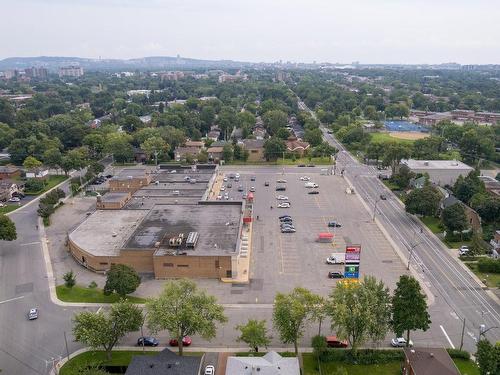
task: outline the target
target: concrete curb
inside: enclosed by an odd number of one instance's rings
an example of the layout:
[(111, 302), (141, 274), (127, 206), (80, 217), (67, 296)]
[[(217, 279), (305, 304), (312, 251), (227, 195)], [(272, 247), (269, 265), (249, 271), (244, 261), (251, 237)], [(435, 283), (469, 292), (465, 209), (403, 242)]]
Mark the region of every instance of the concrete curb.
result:
[[(375, 222), (377, 226), (391, 245), (405, 266), (408, 262), (408, 258), (404, 254), (404, 253), (391, 237), (377, 217), (375, 217)], [(427, 286), (424, 281), (418, 273), (413, 266), (410, 266), (410, 272), (418, 281), (426, 295), (428, 300), (428, 305), (431, 306), (435, 301), (435, 296)], [(371, 211), (366, 202), (362, 199), (358, 192), (354, 193), (365, 208), (370, 215)], [(354, 186), (351, 182), (348, 177), (344, 176), (344, 178), (350, 186)]]

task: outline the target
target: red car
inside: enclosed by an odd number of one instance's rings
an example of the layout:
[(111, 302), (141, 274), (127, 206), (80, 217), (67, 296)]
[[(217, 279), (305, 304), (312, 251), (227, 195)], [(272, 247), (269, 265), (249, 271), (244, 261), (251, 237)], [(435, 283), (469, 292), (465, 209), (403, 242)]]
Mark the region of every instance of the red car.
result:
[(337, 348), (347, 348), (348, 346), (348, 344), (346, 340), (341, 340), (339, 339), (335, 336), (327, 336), (326, 339), (327, 345), (328, 347)]
[[(192, 342), (192, 339), (188, 336), (186, 336), (182, 338), (183, 347), (190, 346)], [(170, 339), (169, 344), (171, 346), (176, 347), (178, 346), (178, 342), (177, 339), (173, 338), (174, 339)]]

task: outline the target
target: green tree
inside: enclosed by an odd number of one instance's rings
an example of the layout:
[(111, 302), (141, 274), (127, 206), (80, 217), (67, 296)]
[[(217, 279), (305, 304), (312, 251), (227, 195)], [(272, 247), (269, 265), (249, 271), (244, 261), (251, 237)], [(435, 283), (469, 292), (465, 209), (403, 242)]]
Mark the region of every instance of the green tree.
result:
[(72, 270), (70, 270), (63, 275), (64, 285), (68, 288), (72, 288), (76, 283), (76, 276)]
[(8, 241), (12, 241), (17, 239), (17, 233), (15, 224), (8, 216), (1, 214), (0, 215), (0, 240)]
[(141, 280), (140, 277), (135, 270), (131, 267), (126, 265), (120, 264), (113, 264), (107, 274), (106, 282), (104, 288), (104, 294), (108, 295), (114, 292), (123, 297), (127, 296), (126, 295), (134, 292), (140, 284)]
[(273, 314), (273, 323), (274, 327), (279, 334), (280, 338), (283, 343), (293, 343), (296, 356), (298, 354), (298, 341), (303, 335), (307, 323), (313, 319), (312, 311), (314, 306), (318, 300), (318, 296), (304, 288), (297, 287), (290, 294), (277, 293), (274, 301)]
[(216, 323), (225, 323), (227, 319), (224, 314), (224, 308), (216, 302), (216, 298), (198, 289), (196, 285), (193, 281), (185, 279), (166, 282), (164, 289), (158, 297), (149, 299), (146, 304), (146, 308), (148, 313), (148, 327), (153, 332), (157, 332), (161, 330), (167, 330), (171, 335), (177, 339), (179, 346), (179, 354), (182, 355), (183, 351), (182, 338), (188, 335), (199, 335), (208, 340), (212, 339), (216, 334)]
[(13, 106), (11, 104), (6, 98), (0, 97), (0, 121), (1, 123), (5, 123), (9, 125), (13, 125), (14, 124), (15, 114), (15, 110)]
[(495, 347), (486, 339), (480, 339), (477, 345), (476, 359), (479, 366), (480, 372), (481, 375), (491, 375), (500, 373), (500, 347)]
[(385, 143), (383, 142), (375, 142), (371, 141), (368, 145), (366, 151), (366, 157), (371, 160), (376, 160), (377, 166), (378, 164), (380, 159), (384, 153), (385, 151)]
[(286, 150), (286, 146), (284, 142), (280, 139), (276, 137), (271, 137), (264, 142), (264, 155), (267, 160), (275, 160), (279, 157), (281, 157)]
[(391, 182), (392, 182), (397, 185), (400, 190), (403, 190), (408, 188), (410, 184), (411, 179), (415, 177), (415, 173), (411, 172), (411, 170), (405, 165), (401, 165), (398, 170), (397, 173), (392, 175), (391, 178)]
[(411, 153), (411, 146), (397, 142), (385, 142), (385, 151), (383, 155), (383, 161), (384, 165), (391, 166), (392, 172), (394, 174), (397, 167), (402, 159), (405, 159), (409, 157)]
[(23, 165), (23, 167), (30, 171), (35, 171), (36, 173), (41, 166), (42, 166), (42, 162), (31, 156), (29, 156), (24, 160)]
[(152, 137), (147, 139), (140, 145), (142, 149), (146, 154), (149, 160), (153, 156), (155, 156), (155, 160), (162, 159), (168, 150), (168, 146), (166, 142), (161, 138)]
[(356, 353), (357, 348), (361, 345), (369, 338), (375, 341), (380, 340), (385, 337), (390, 325), (390, 298), (388, 288), (386, 288), (382, 281), (377, 281), (374, 277), (366, 276), (360, 283), (347, 283), (343, 282), (339, 283), (330, 295), (330, 304), (328, 310), (332, 323), (332, 329), (336, 330), (337, 336), (343, 339), (347, 339), (352, 348), (352, 352)]
[(100, 157), (104, 149), (105, 145), (105, 139), (102, 134), (93, 133), (85, 136), (82, 141), (83, 145), (87, 146), (89, 150), (89, 153), (92, 158), (96, 158)]
[(314, 128), (316, 129), (307, 129), (304, 134), (304, 140), (310, 143), (313, 147), (321, 144), (323, 140), (323, 135), (320, 129), (318, 128)]
[(495, 223), (500, 221), (500, 198), (491, 195), (487, 193), (476, 193), (471, 199), (469, 203), (472, 208), (477, 211), (477, 212), (485, 222), (490, 223)]
[(406, 331), (406, 336), (407, 346), (409, 346), (410, 338), (410, 331), (419, 329), (426, 331), (429, 329), (431, 321), (427, 308), (426, 296), (421, 291), (419, 282), (411, 276), (405, 275), (401, 275), (392, 298), (392, 318), (391, 325), (398, 338)]
[(465, 178), (460, 175), (456, 181), (453, 188), (456, 197), (464, 203), (469, 204), (472, 197), (476, 194), (485, 192), (484, 182), (479, 179), (479, 172), (475, 170), (469, 173)]
[(138, 330), (142, 326), (144, 318), (141, 310), (138, 306), (126, 301), (122, 301), (111, 305), (109, 313), (99, 312), (88, 312), (86, 311), (76, 314), (73, 320), (73, 335), (76, 341), (95, 349), (101, 349), (105, 350), (108, 360), (112, 359), (112, 349), (118, 342), (122, 338), (128, 333)]
[(51, 148), (47, 150), (46, 150), (43, 155), (43, 160), (45, 164), (51, 168), (57, 169), (60, 168), (62, 161), (62, 155), (59, 149), (57, 148)]
[(442, 212), (442, 218), (443, 224), (449, 232), (460, 231), (466, 230), (468, 226), (466, 212), (465, 214), (465, 209), (461, 203), (456, 203), (452, 205), (445, 208)]
[(364, 113), (364, 117), (368, 119), (373, 121), (378, 119), (378, 115), (377, 112), (376, 107), (372, 105), (367, 105), (369, 106), (366, 106), (363, 112)]
[(110, 134), (106, 140), (105, 147), (105, 151), (113, 155), (115, 161), (122, 163), (129, 161), (133, 158), (133, 149), (131, 143), (130, 145), (131, 137), (124, 134)]
[(227, 143), (223, 146), (223, 149), (222, 154), (224, 161), (229, 162), (233, 159), (233, 148), (231, 144)]
[(266, 320), (261, 320), (249, 319), (245, 325), (237, 325), (235, 328), (241, 332), (240, 336), (237, 339), (238, 342), (244, 342), (249, 345), (251, 351), (259, 352), (259, 347), (265, 346), (263, 347), (267, 348), (270, 343), (270, 337), (267, 330), (266, 325)]
[(414, 189), (406, 196), (405, 201), (405, 207), (406, 211), (412, 214), (416, 214), (426, 216), (435, 216), (439, 207), (441, 196), (438, 190), (434, 187), (430, 185), (427, 185), (420, 189)]
[(481, 255), (485, 253), (487, 249), (487, 245), (483, 239), (480, 233), (474, 230), (469, 247), (469, 255)]
[(16, 130), (9, 127), (9, 125), (0, 122), (0, 150), (2, 150), (8, 146), (15, 138)]
[(263, 122), (266, 127), (267, 131), (272, 135), (276, 134), (280, 128), (286, 127), (288, 121), (288, 117), (285, 111), (279, 110), (270, 110), (265, 113), (262, 117)]

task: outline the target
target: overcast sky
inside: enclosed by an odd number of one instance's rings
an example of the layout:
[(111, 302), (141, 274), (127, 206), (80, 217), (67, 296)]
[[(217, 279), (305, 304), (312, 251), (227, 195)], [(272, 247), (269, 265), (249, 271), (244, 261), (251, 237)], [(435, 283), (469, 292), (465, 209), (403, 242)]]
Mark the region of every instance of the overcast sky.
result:
[(210, 59), (229, 59), (247, 61), (351, 62), (372, 63), (428, 63), (457, 62), (465, 64), (482, 63), (500, 63), (500, 0), (204, 0), (0, 0), (0, 57), (48, 55), (113, 58), (127, 58), (147, 56), (176, 56)]

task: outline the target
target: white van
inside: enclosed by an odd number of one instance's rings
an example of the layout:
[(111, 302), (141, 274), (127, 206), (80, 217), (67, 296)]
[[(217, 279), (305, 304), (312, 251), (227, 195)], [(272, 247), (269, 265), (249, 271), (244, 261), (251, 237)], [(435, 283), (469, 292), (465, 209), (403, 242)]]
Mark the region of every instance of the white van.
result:
[(319, 186), (319, 185), (313, 182), (307, 182), (303, 185), (307, 188), (318, 188)]

